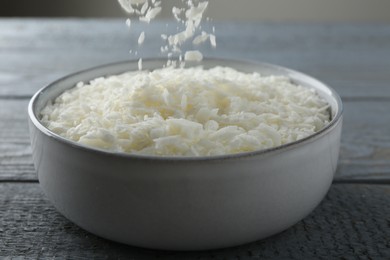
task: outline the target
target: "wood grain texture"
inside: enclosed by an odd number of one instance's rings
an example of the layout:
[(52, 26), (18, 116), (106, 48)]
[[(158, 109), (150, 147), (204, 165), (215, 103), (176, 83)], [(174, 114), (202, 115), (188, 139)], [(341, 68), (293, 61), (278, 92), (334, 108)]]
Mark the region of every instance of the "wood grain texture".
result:
[[(201, 49), (208, 56), (213, 56), (237, 59), (246, 59), (274, 63), (293, 68), (314, 76), (330, 84), (344, 97), (390, 97), (390, 26), (386, 24), (378, 25), (348, 25), (332, 24), (326, 25), (242, 23), (225, 22), (215, 24), (217, 31), (218, 48), (214, 50), (208, 47)], [(125, 26), (124, 19), (114, 20), (40, 19), (0, 19), (0, 97), (28, 97), (46, 84), (69, 73), (105, 63), (134, 58), (127, 53), (130, 48), (137, 50), (143, 57), (155, 57), (160, 55), (159, 51), (162, 43), (160, 33), (175, 32), (176, 26), (170, 23), (167, 30), (165, 23), (153, 23), (149, 26), (134, 22), (130, 32)], [(144, 45), (139, 50), (136, 41), (139, 34), (143, 29), (147, 33)], [(203, 27), (210, 28), (211, 24), (207, 23)]]
[(390, 101), (373, 102), (361, 101), (358, 102), (344, 102), (344, 114), (343, 129), (341, 141), (340, 158), (337, 176), (337, 180), (376, 180), (381, 179), (390, 181)]
[[(344, 103), (344, 121), (339, 166), (336, 175), (336, 181), (345, 180), (377, 180), (390, 181), (390, 110), (390, 102), (384, 101), (348, 101)], [(36, 180), (37, 178), (32, 161), (27, 119), (27, 108), (28, 100), (0, 100), (0, 180)]]
[(37, 177), (32, 162), (30, 142), (28, 129), (27, 112), (27, 108), (28, 100), (0, 100), (0, 180), (35, 180)]
[(388, 197), (390, 193), (390, 186), (341, 184), (333, 185), (326, 198), (318, 208), (305, 219), (286, 231), (270, 238), (237, 247), (219, 250), (199, 252), (174, 252), (147, 250), (119, 244), (102, 239), (82, 230), (60, 215), (46, 199), (42, 193), (38, 184), (0, 184), (0, 257), (6, 257), (47, 258), (58, 257), (66, 259), (300, 259), (390, 259), (390, 208), (388, 204)]

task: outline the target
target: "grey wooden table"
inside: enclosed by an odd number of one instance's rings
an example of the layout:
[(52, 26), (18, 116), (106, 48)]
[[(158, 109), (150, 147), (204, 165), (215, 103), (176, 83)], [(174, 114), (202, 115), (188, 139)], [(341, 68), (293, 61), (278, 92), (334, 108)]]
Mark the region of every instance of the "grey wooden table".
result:
[(114, 243), (85, 232), (60, 215), (48, 201), (40, 188), (32, 162), (27, 123), (26, 106), (32, 94), (46, 84), (69, 73), (100, 64), (132, 58), (128, 53), (138, 35), (142, 30), (146, 30), (147, 38), (139, 53), (144, 56), (154, 57), (158, 55), (161, 42), (159, 32), (166, 31), (166, 23), (156, 23), (147, 28), (135, 23), (130, 33), (122, 20), (81, 20), (73, 19), (51, 20), (0, 19), (0, 257), (92, 259), (210, 259), (390, 259), (390, 24), (360, 25), (333, 24), (329, 25), (240, 23), (225, 22), (216, 24), (218, 43), (217, 50), (205, 47), (203, 51), (208, 56), (254, 60), (274, 63), (302, 71), (318, 78), (335, 88), (341, 94), (345, 108), (345, 114), (340, 159), (334, 182), (327, 196), (317, 209), (306, 218), (291, 228), (270, 238), (233, 248), (202, 252), (171, 252), (142, 249)]

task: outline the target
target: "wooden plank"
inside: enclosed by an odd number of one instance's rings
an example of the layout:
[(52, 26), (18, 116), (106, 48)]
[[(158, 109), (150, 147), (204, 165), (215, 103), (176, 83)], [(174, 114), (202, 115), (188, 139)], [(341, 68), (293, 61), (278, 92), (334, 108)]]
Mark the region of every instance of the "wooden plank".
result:
[(27, 184), (19, 183), (0, 183), (0, 257), (50, 258), (55, 257), (71, 259), (225, 259), (353, 259), (357, 256), (366, 259), (390, 259), (390, 253), (390, 209), (389, 205), (390, 185), (357, 185), (345, 184), (333, 185), (327, 196), (317, 209), (302, 221), (286, 231), (267, 239), (228, 249), (198, 252), (176, 252), (147, 250), (119, 244), (102, 239), (82, 230), (60, 215), (48, 201), (43, 194), (38, 184), (31, 183)]
[[(349, 101), (344, 103), (344, 121), (339, 166), (336, 175), (336, 181), (347, 180), (377, 180), (390, 181), (390, 123), (390, 102), (386, 101)], [(27, 109), (28, 100), (0, 100), (0, 180), (36, 180), (36, 174), (32, 162), (27, 120)]]
[(358, 102), (345, 102), (345, 111), (340, 159), (337, 178), (342, 179), (358, 179), (362, 180), (375, 179), (381, 179), (381, 176), (387, 176), (386, 179), (390, 180), (390, 123), (390, 103), (388, 100), (380, 102), (368, 102), (364, 101)]
[[(390, 96), (390, 73), (390, 25), (322, 25), (242, 23), (225, 22), (227, 23), (216, 23), (218, 42), (218, 48), (214, 50), (208, 47), (201, 48), (205, 55), (237, 59), (247, 59), (274, 63), (300, 70), (329, 83), (345, 97), (377, 97)], [(124, 24), (124, 19), (114, 20), (42, 19), (0, 19), (0, 56), (0, 96), (30, 96), (44, 85), (58, 78), (79, 70), (105, 63), (121, 60), (135, 58), (127, 53), (130, 48), (137, 49), (136, 41), (140, 32), (145, 30), (147, 38), (143, 46), (138, 50), (140, 55), (148, 57), (162, 56), (159, 52), (161, 44), (160, 33), (175, 32), (176, 26), (170, 23), (167, 31), (165, 23), (153, 23), (146, 27), (145, 24), (133, 23), (130, 33)], [(210, 28), (212, 24), (207, 23), (203, 27)]]
[(0, 180), (36, 180), (37, 178), (32, 162), (30, 142), (28, 129), (27, 112), (27, 108), (28, 100), (0, 100)]

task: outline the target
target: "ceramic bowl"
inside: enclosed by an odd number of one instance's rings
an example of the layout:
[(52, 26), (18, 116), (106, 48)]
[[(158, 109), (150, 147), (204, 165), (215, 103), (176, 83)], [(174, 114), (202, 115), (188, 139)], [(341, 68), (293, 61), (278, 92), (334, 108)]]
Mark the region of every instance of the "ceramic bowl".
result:
[[(285, 230), (307, 216), (321, 201), (329, 189), (337, 166), (342, 122), (342, 103), (336, 92), (316, 79), (292, 70), (268, 64), (212, 59), (201, 62), (206, 68), (218, 65), (229, 66), (244, 72), (257, 71), (264, 75), (284, 75), (290, 77), (292, 81), (315, 90), (329, 103), (332, 117), (330, 124), (315, 134), (301, 140), (274, 148), (252, 152), (230, 155), (207, 157), (159, 157), (114, 153), (86, 147), (65, 139), (47, 129), (40, 121), (39, 113), (45, 104), (80, 81), (86, 81), (102, 76), (116, 74), (137, 69), (137, 61), (131, 61), (106, 65), (79, 72), (61, 79), (39, 90), (30, 101), (28, 109), (33, 158), (40, 184), (46, 195), (60, 213), (80, 227), (96, 235), (119, 242), (140, 247), (171, 250), (202, 250), (234, 246), (261, 239)], [(148, 60), (143, 62), (143, 67), (148, 69), (161, 68), (165, 60)]]

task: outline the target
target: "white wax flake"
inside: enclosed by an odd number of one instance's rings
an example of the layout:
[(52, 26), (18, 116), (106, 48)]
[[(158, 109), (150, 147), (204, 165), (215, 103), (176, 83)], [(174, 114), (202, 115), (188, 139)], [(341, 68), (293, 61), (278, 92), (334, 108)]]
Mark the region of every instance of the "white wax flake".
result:
[(194, 38), (193, 43), (194, 45), (198, 45), (205, 42), (209, 37), (209, 36), (206, 32), (202, 31), (202, 34), (197, 36), (197, 37)]
[(133, 5), (138, 5), (143, 4), (149, 0), (127, 0)]
[(206, 9), (208, 5), (208, 2), (200, 2), (197, 7), (193, 6), (189, 9), (186, 12), (186, 18), (190, 20), (201, 20), (204, 12)]
[(154, 7), (156, 8), (149, 9), (145, 15), (144, 17), (139, 17), (140, 21), (144, 21), (145, 22), (150, 23), (151, 19), (152, 20), (161, 12), (162, 8), (160, 7)]
[(138, 45), (142, 45), (145, 39), (145, 32), (141, 32), (141, 33), (138, 39)]
[(210, 43), (212, 47), (216, 48), (217, 44), (216, 43), (216, 39), (215, 35), (211, 34), (210, 35)]
[(143, 22), (150, 23), (150, 19), (149, 19), (144, 16), (140, 16), (139, 19), (139, 21)]
[(133, 14), (135, 10), (134, 9), (132, 6), (132, 1), (130, 0), (118, 0), (119, 3), (123, 10), (130, 14)]
[(181, 21), (180, 17), (179, 17), (183, 10), (184, 9), (178, 8), (174, 6), (172, 9), (172, 13), (174, 17), (177, 21)]
[(169, 45), (173, 46), (172, 47), (172, 48), (176, 46), (177, 47), (181, 45), (194, 36), (195, 28), (192, 22), (190, 20), (185, 30), (181, 32), (174, 35), (169, 36), (168, 39)]
[(146, 17), (147, 16), (149, 19), (153, 19), (161, 12), (162, 8), (160, 7), (156, 7), (152, 9), (147, 13)]
[(128, 19), (126, 19), (126, 26), (129, 28), (131, 28), (131, 21), (128, 17)]
[(141, 72), (142, 68), (142, 65), (143, 61), (141, 57), (138, 62), (138, 68)]
[(149, 7), (149, 5), (147, 1), (142, 5), (142, 7), (140, 11), (142, 15), (144, 15), (148, 9)]
[(183, 10), (184, 9), (179, 8), (175, 6), (172, 8), (172, 13), (178, 15), (180, 15)]
[(169, 37), (165, 34), (161, 34), (161, 38), (164, 40), (167, 40), (168, 38)]
[(203, 60), (203, 56), (201, 52), (199, 51), (188, 51), (186, 52), (184, 57), (185, 61), (195, 61), (199, 62)]

